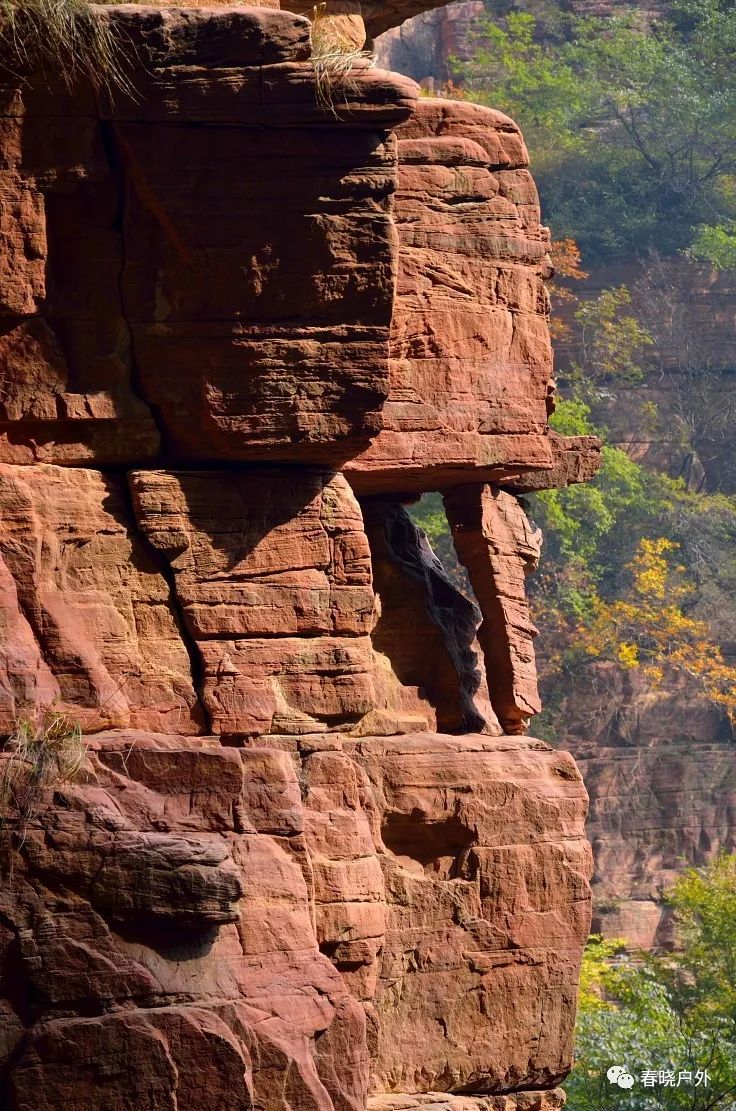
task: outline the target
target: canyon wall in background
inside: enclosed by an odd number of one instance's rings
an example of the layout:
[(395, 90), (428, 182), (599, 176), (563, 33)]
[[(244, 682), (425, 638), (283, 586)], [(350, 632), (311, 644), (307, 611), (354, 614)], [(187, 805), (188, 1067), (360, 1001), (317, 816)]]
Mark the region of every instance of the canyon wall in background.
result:
[[(567, 686), (555, 719), (556, 743), (576, 756), (592, 800), (587, 830), (594, 849), (594, 928), (645, 946), (672, 941), (671, 921), (662, 897), (667, 887), (688, 866), (704, 864), (720, 851), (736, 850), (736, 784), (732, 727), (694, 682), (673, 676), (657, 686), (611, 662), (584, 669)], [(736, 298), (733, 275), (679, 257), (661, 262), (674, 308), (688, 305), (679, 325), (671, 329), (672, 344), (692, 344), (716, 375), (721, 370), (724, 404), (732, 405)], [(451, 60), (471, 57), (478, 15), (493, 14), (494, 6), (481, 1), (456, 3), (417, 16), (383, 35), (376, 44), (380, 62), (412, 77), (429, 89), (441, 87), (452, 75)], [(642, 392), (633, 386), (611, 390), (604, 415), (613, 440), (645, 464), (675, 475), (683, 472), (683, 455), (667, 386), (677, 380), (653, 370), (645, 397), (663, 412), (673, 412), (672, 422), (661, 420), (657, 436), (645, 433), (639, 410)], [(562, 376), (575, 355), (574, 305), (596, 297), (605, 288), (636, 285), (644, 268), (640, 259), (587, 267), (589, 273), (580, 281), (567, 283), (577, 300), (552, 307), (572, 329), (556, 346), (556, 364)], [(691, 477), (694, 484), (732, 493), (736, 487), (736, 453), (721, 442), (703, 443)], [(595, 5), (570, 3), (569, 10), (604, 15), (633, 8), (652, 15), (658, 6), (605, 1)], [(736, 656), (731, 619), (724, 614), (713, 634), (728, 661)], [(670, 375), (688, 355), (672, 345), (659, 353)], [(542, 657), (554, 655), (556, 646), (542, 627), (540, 643)], [(541, 695), (558, 695), (557, 676), (550, 675)]]

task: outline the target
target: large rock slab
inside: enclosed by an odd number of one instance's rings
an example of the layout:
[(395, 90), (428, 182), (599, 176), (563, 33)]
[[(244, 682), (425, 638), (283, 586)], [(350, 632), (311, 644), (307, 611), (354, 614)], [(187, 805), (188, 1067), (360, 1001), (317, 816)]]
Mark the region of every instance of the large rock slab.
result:
[[(550, 441), (547, 424), (552, 378), (552, 356), (548, 325), (548, 298), (543, 280), (551, 274), (548, 230), (541, 226), (538, 199), (521, 133), (511, 119), (494, 110), (468, 103), (422, 98), (410, 120), (398, 129), (399, 179), (395, 216), (400, 243), (397, 300), (392, 326), (390, 393), (382, 411), (382, 428), (369, 447), (344, 466), (358, 492), (430, 490), (471, 481), (513, 482), (516, 472), (538, 472), (543, 486), (547, 472), (561, 474), (558, 458), (561, 445)], [(595, 456), (598, 446), (592, 440), (577, 447)]]
[[(197, 1085), (208, 1083), (208, 1097), (229, 1108), (322, 1111), (396, 1111), (416, 1107), (442, 1111), (548, 1111), (561, 1105), (555, 1091), (508, 1095), (518, 1087), (551, 1089), (569, 1065), (576, 968), (588, 922), (588, 850), (582, 834), (586, 795), (571, 759), (538, 741), (425, 734), (409, 739), (303, 737), (298, 746), (225, 748), (215, 739), (118, 731), (90, 739), (81, 771), (71, 783), (39, 782), (32, 809), (8, 810), (2, 833), (2, 866), (13, 874), (0, 893), (3, 959), (15, 953), (13, 977), (0, 980), (0, 1007), (10, 1066), (0, 1082), (0, 1100), (11, 1111), (78, 1109), (128, 1108), (131, 1096), (150, 1111), (196, 1106)], [(449, 1094), (457, 1087), (481, 1093), (468, 1098)], [(13, 757), (0, 755), (3, 772)]]
[(518, 1088), (553, 1087), (570, 1067), (579, 960), (590, 923), (589, 894), (590, 850), (583, 831), (588, 798), (572, 758), (538, 741), (476, 737), (453, 738), (430, 734), (394, 739), (349, 742), (345, 749), (367, 774), (386, 852), (382, 857), (388, 906), (380, 982), (374, 1002), (377, 1036), (373, 1073), (375, 1090), (400, 1092), (450, 1090), (504, 1093)]
[[(297, 1107), (312, 1111), (364, 1111), (368, 1078), (365, 1015), (330, 961), (318, 951), (305, 855), (293, 806), (302, 813), (296, 769), (282, 753), (226, 749), (211, 740), (125, 732), (100, 735), (89, 747), (82, 772), (72, 784), (41, 783), (32, 814), (6, 813), (2, 844), (3, 870), (13, 870), (0, 895), (2, 955), (14, 954), (13, 978), (0, 980), (0, 1010), (12, 1065), (0, 1082), (0, 1103), (13, 1111), (119, 1109), (135, 1106), (152, 1111), (197, 1107), (205, 1087), (212, 1103), (238, 1111)], [(264, 769), (268, 773), (269, 793), (256, 788)]]
[(0, 716), (3, 731), (11, 732), (18, 722), (49, 710), (65, 710), (88, 731), (98, 730), (108, 725), (153, 729), (159, 732), (197, 731), (204, 720), (194, 688), (190, 658), (182, 638), (168, 582), (144, 542), (136, 534), (124, 480), (97, 471), (42, 465), (19, 467), (0, 464), (0, 575), (3, 586), (0, 609), (4, 635), (0, 651)]
[(184, 620), (201, 656), (204, 679), (202, 696), (214, 731), (223, 734), (300, 733), (349, 727), (373, 708), (371, 632), (375, 618), (370, 555), (358, 505), (344, 477), (315, 471), (253, 468), (244, 471), (136, 472), (130, 477), (134, 504), (141, 531), (170, 566)]
[[(125, 41), (137, 95), (65, 86), (57, 73), (0, 84), (0, 516), (0, 1106), (16, 1111), (191, 1111), (205, 1101), (228, 1111), (359, 1111), (421, 1107), (442, 1111), (553, 1111), (570, 1061), (576, 977), (589, 915), (585, 793), (571, 758), (537, 741), (497, 735), (533, 709), (522, 581), (533, 547), (510, 492), (584, 478), (595, 466), (595, 443), (550, 436), (546, 420), (553, 403), (546, 302), (547, 242), (520, 132), (507, 117), (469, 105), (417, 101), (414, 84), (353, 57), (348, 74), (311, 55), (310, 21), (267, 0), (252, 6), (94, 8)], [(490, 681), (483, 677), (476, 605), (454, 588), (403, 508), (413, 493), (462, 484), (473, 508), (502, 507), (489, 528), (473, 518), (466, 561), (478, 585)], [(324, 17), (354, 39), (412, 8), (334, 0)]]

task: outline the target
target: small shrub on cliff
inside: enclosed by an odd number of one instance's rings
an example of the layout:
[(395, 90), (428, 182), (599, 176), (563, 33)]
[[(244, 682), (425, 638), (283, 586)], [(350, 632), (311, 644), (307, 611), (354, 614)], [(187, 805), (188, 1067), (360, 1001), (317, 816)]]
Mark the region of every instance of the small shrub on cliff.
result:
[(88, 81), (94, 89), (122, 90), (130, 92), (124, 48), (108, 19), (86, 0), (0, 0), (0, 79), (17, 80), (39, 73), (62, 79), (68, 88), (82, 80)]
[(29, 822), (33, 819), (44, 791), (49, 788), (73, 782), (82, 770), (87, 749), (80, 725), (61, 713), (48, 710), (18, 721), (5, 746), (2, 778), (0, 782), (0, 834), (8, 831), (11, 812), (17, 816), (17, 833), (19, 842), (23, 844)]
[(349, 95), (357, 90), (355, 79), (356, 70), (373, 67), (374, 61), (372, 53), (351, 45), (335, 28), (335, 24), (325, 12), (326, 5), (322, 3), (315, 6), (311, 14), (312, 25), (311, 34), (312, 62), (315, 74), (315, 84), (318, 103), (339, 119), (338, 102), (346, 103)]
[[(583, 961), (576, 1035), (576, 1063), (567, 1085), (569, 1111), (604, 1111), (624, 1107), (633, 1111), (711, 1111), (732, 1111), (736, 1106), (736, 856), (722, 856), (701, 871), (690, 870), (676, 883), (668, 899), (674, 912), (679, 934), (679, 949), (667, 955), (626, 954), (624, 941), (606, 941), (592, 937)], [(632, 1088), (624, 1092), (607, 1079), (610, 1065), (624, 1065), (636, 1080)]]

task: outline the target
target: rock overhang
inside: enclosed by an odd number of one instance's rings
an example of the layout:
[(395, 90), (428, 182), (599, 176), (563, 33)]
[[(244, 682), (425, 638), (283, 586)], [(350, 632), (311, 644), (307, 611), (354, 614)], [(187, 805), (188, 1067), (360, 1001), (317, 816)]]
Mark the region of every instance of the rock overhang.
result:
[[(21, 954), (17, 981), (0, 988), (0, 1016), (11, 1062), (3, 1097), (14, 1111), (59, 1111), (73, 1100), (148, 1098), (153, 1110), (195, 1107), (203, 1081), (238, 1111), (261, 1105), (363, 1111), (368, 1096), (453, 1089), (489, 1093), (513, 1110), (527, 1088), (540, 1106), (559, 1106), (554, 1087), (569, 1067), (577, 969), (589, 920), (584, 787), (571, 759), (521, 734), (535, 705), (533, 633), (522, 586), (539, 544), (513, 492), (590, 477), (596, 442), (550, 434), (551, 357), (546, 326), (547, 242), (520, 132), (506, 116), (469, 105), (419, 100), (413, 83), (361, 64), (327, 101), (316, 92), (307, 21), (268, 2), (249, 9), (111, 7), (104, 13), (135, 42), (141, 67), (137, 100), (34, 87), (4, 90), (0, 287), (7, 396), (0, 418), (0, 613), (6, 633), (0, 654), (0, 707), (5, 735), (53, 707), (84, 728), (87, 759), (74, 783), (47, 783), (29, 808), (21, 790), (7, 826), (15, 879), (3, 892), (2, 960)], [(481, 608), (458, 593), (401, 504), (405, 494), (441, 488)]]

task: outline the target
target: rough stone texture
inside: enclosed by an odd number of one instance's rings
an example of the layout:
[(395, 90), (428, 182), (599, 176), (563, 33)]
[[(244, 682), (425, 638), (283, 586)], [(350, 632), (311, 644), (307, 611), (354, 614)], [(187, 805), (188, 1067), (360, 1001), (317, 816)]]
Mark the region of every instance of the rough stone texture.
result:
[[(392, 327), (390, 393), (383, 409), (382, 428), (368, 449), (345, 465), (346, 474), (361, 493), (401, 490), (429, 490), (468, 481), (510, 482), (517, 472), (555, 472), (553, 481), (563, 476), (557, 443), (549, 440), (547, 420), (553, 361), (547, 323), (548, 301), (543, 279), (550, 274), (547, 229), (541, 227), (537, 191), (527, 168), (528, 156), (519, 128), (505, 115), (474, 104), (422, 98), (411, 120), (398, 129), (399, 183), (395, 214), (400, 241), (398, 298)], [(592, 439), (576, 444), (579, 451), (590, 456), (592, 473), (597, 465), (598, 443)]]
[(353, 742), (347, 748), (367, 774), (381, 821), (388, 914), (380, 983), (374, 1004), (377, 1028), (373, 1083), (380, 1090), (505, 1092), (520, 1086), (551, 1087), (565, 1075), (571, 1049), (574, 984), (582, 946), (589, 928), (588, 885), (591, 852), (581, 834), (586, 810), (583, 784), (571, 758), (533, 740), (425, 736)]
[(466, 568), (483, 613), (483, 622), (477, 632), (485, 660), (491, 703), (505, 732), (511, 734), (524, 732), (529, 718), (540, 711), (533, 641), (537, 631), (531, 620), (525, 592), (525, 577), (536, 567), (541, 551), (541, 532), (533, 527), (517, 499), (505, 491), (468, 486), (456, 488), (445, 495), (445, 504), (459, 560)]
[(177, 622), (169, 585), (134, 529), (124, 480), (94, 471), (42, 465), (19, 467), (0, 464), (0, 608), (3, 636), (0, 645), (0, 719), (3, 731), (11, 731), (14, 722), (45, 706), (67, 708), (90, 730), (108, 726), (146, 728), (161, 732), (191, 732), (203, 723), (193, 685), (190, 659)]
[(63, 126), (57, 118), (35, 116), (32, 104), (23, 104), (20, 92), (12, 96), (0, 85), (0, 394), (0, 461), (14, 463), (45, 462), (80, 463), (92, 458), (103, 465), (155, 456), (160, 441), (150, 412), (137, 396), (132, 383), (130, 333), (120, 307), (118, 285), (122, 261), (122, 246), (117, 224), (118, 188), (106, 154), (99, 127), (91, 120), (74, 120)]
[(395, 154), (386, 141), (390, 127), (408, 116), (417, 91), (411, 82), (366, 68), (354, 72), (349, 88), (334, 88), (332, 108), (316, 94), (307, 20), (268, 9), (226, 8), (211, 10), (121, 8), (109, 12), (139, 56), (135, 101), (118, 94), (111, 113), (58, 90), (45, 99), (32, 90), (5, 92), (0, 197), (0, 302), (4, 315), (0, 338), (4, 388), (0, 405), (0, 458), (10, 462), (131, 463), (157, 455), (159, 440), (149, 406), (154, 406), (169, 447), (195, 458), (279, 457), (340, 459), (346, 437), (365, 444), (378, 425), (378, 412), (388, 390), (387, 346), (397, 256), (389, 205), (395, 177)]
[[(2, 1102), (14, 1111), (104, 1108), (196, 1108), (205, 1089), (211, 1105), (241, 1111), (253, 1108), (363, 1109), (368, 1082), (363, 1010), (349, 995), (338, 972), (317, 948), (301, 859), (300, 795), (294, 770), (284, 755), (256, 749), (240, 752), (208, 742), (125, 733), (100, 737), (92, 746), (82, 780), (63, 789), (64, 806), (42, 805), (28, 826), (23, 849), (14, 855), (12, 882), (2, 890), (3, 946), (14, 973), (3, 985), (5, 1008), (26, 1040), (11, 1047), (16, 1060)], [(268, 789), (258, 789), (258, 777), (266, 772)]]
[[(554, 1085), (569, 1061), (577, 964), (588, 923), (588, 848), (583, 836), (585, 794), (572, 760), (539, 742), (423, 735), (402, 741), (371, 738), (320, 751), (317, 739), (305, 739), (300, 755), (263, 747), (223, 748), (215, 741), (120, 731), (94, 739), (79, 780), (44, 794), (23, 822), (23, 846), (12, 848), (13, 813), (2, 846), (13, 876), (0, 895), (3, 947), (14, 971), (0, 986), (13, 1065), (2, 1103), (15, 1111), (124, 1107), (193, 1108), (205, 1082), (211, 1104), (231, 1108), (365, 1109), (369, 1082), (369, 1044), (374, 1091), (441, 1091), (455, 1086), (503, 1092), (519, 1083)], [(551, 1093), (476, 1103), (443, 1098), (439, 1107), (517, 1110), (560, 1106)]]
[(368, 1111), (557, 1111), (565, 1105), (565, 1093), (559, 1089), (549, 1091), (537, 1092), (522, 1092), (512, 1095), (484, 1097), (462, 1096), (448, 1096), (441, 1093), (429, 1093), (422, 1095), (388, 1095), (375, 1097), (368, 1102)]
[[(520, 133), (508, 117), (471, 105), (421, 101), (413, 82), (357, 62), (348, 81), (334, 76), (317, 87), (306, 18), (268, 8), (181, 9), (121, 7), (99, 8), (138, 56), (135, 99), (118, 93), (112, 104), (58, 88), (0, 88), (5, 222), (0, 340), (0, 461), (98, 465), (145, 463), (164, 452), (180, 460), (286, 461), (344, 467), (363, 492), (426, 489), (456, 481), (505, 480), (548, 471), (553, 482), (565, 479), (545, 423), (551, 370), (543, 275), (548, 272), (547, 243)], [(399, 131), (399, 156), (392, 132), (416, 110), (413, 120)]]
[[(490, 701), (528, 692), (529, 673), (489, 691), (475, 634), (516, 651), (521, 567), (532, 551), (512, 495), (481, 484), (502, 479), (515, 490), (586, 477), (595, 463), (595, 443), (551, 437), (546, 424), (551, 388), (545, 297), (546, 245), (521, 137), (511, 121), (487, 110), (428, 103), (395, 139), (415, 108), (416, 86), (358, 62), (349, 80), (317, 88), (308, 21), (268, 0), (253, 7), (99, 7), (136, 58), (136, 98), (55, 86), (56, 74), (0, 89), (0, 1107), (20, 1111), (197, 1111), (203, 1100), (222, 1111), (367, 1111), (418, 1107), (438, 1111), (555, 1111), (570, 1058), (578, 966), (589, 917), (586, 793), (571, 758), (537, 741), (503, 736)], [(409, 492), (464, 483), (468, 502), (512, 506), (480, 546), (499, 591), (474, 604), (457, 593), (403, 507)], [(380, 22), (378, 5), (344, 4), (327, 16)], [(82, 728), (81, 768), (72, 771), (77, 724)], [(399, 4), (381, 6), (384, 21), (403, 14)]]
[(358, 506), (344, 478), (301, 470), (297, 477), (282, 469), (244, 472), (136, 472), (130, 477), (135, 507), (141, 531), (169, 563), (186, 626), (202, 655), (204, 679), (202, 696), (213, 732), (226, 734), (295, 733), (348, 727), (373, 707), (371, 633), (374, 607), (369, 550)]
[[(362, 15), (367, 29), (371, 36), (378, 36), (389, 28), (397, 26), (420, 12), (442, 6), (448, 0), (379, 0), (327, 0), (325, 5), (327, 17), (338, 18), (341, 14)], [(316, 5), (307, 0), (281, 0), (282, 8), (305, 14), (311, 14)]]

